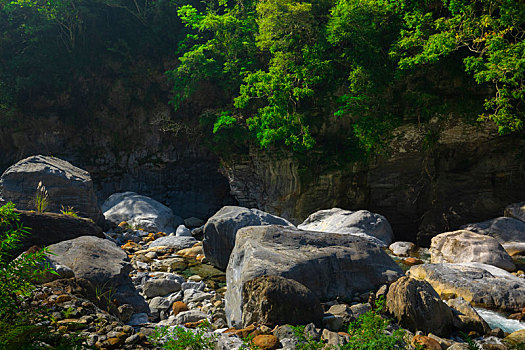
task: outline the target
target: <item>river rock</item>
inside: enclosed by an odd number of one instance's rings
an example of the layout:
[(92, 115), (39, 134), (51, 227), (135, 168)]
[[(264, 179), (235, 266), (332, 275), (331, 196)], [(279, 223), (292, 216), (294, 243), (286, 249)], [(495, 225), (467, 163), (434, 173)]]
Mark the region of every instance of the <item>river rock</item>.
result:
[(102, 205), (102, 209), (106, 220), (116, 225), (124, 221), (138, 229), (139, 228), (145, 231), (152, 232), (160, 232), (171, 233), (175, 231), (175, 227), (184, 221), (179, 217), (175, 216), (170, 208), (155, 200), (149, 197), (138, 194), (134, 192), (113, 193)]
[(465, 332), (474, 331), (480, 334), (487, 334), (491, 329), (485, 321), (477, 312), (466, 300), (461, 297), (457, 298), (446, 300), (447, 305), (449, 306), (457, 312), (457, 317), (461, 322), (457, 326), (457, 328), (461, 329)]
[(160, 278), (162, 279), (151, 279), (146, 281), (143, 286), (143, 293), (147, 298), (151, 298), (159, 296), (165, 296), (171, 293), (179, 291), (181, 288), (181, 284), (175, 280)]
[(242, 310), (242, 326), (246, 327), (253, 323), (258, 324), (262, 324), (272, 327), (276, 325), (289, 324), (307, 324), (311, 322), (320, 325), (323, 314), (323, 310), (318, 298), (312, 291), (297, 281), (277, 276), (261, 276), (246, 282), (243, 287), (242, 294), (244, 303)]
[(226, 278), (228, 287), (225, 298), (227, 320), (231, 325), (238, 326), (242, 324), (242, 309), (243, 301), (242, 290), (246, 282), (262, 275), (274, 275), (295, 280), (313, 291), (321, 301), (332, 300), (339, 296), (351, 299), (355, 293), (367, 292), (384, 284), (395, 280), (402, 275), (402, 270), (387, 254), (376, 245), (363, 238), (345, 234), (323, 233), (273, 225), (246, 227), (238, 231), (235, 246), (226, 273)]
[(181, 236), (166, 236), (157, 239), (150, 244), (149, 247), (160, 247), (165, 246), (171, 248), (175, 250), (180, 250), (193, 247), (194, 244), (198, 242), (195, 238), (191, 237)]
[(98, 290), (106, 295), (111, 295), (121, 304), (130, 304), (134, 307), (136, 312), (148, 311), (147, 305), (143, 298), (139, 296), (133, 285), (129, 274), (132, 268), (124, 251), (108, 240), (90, 236), (84, 236), (61, 242), (47, 247), (52, 254), (48, 255), (48, 258), (55, 263), (66, 266), (72, 270), (77, 278), (83, 278), (88, 280), (93, 283)]
[(392, 251), (392, 253), (397, 256), (407, 257), (414, 251), (416, 247), (414, 243), (410, 242), (400, 241), (392, 243), (388, 248)]
[(389, 223), (385, 217), (379, 214), (373, 213), (366, 210), (351, 211), (338, 208), (331, 208), (333, 209), (321, 210), (310, 215), (302, 224), (298, 225), (298, 228), (305, 230), (346, 234), (353, 234), (360, 235), (365, 234), (376, 238), (380, 240), (382, 246), (388, 246), (393, 240), (393, 231)]
[(89, 218), (99, 225), (103, 226), (105, 221), (98, 204), (90, 174), (86, 171), (77, 167), (66, 161), (58, 158), (38, 155), (21, 160), (7, 169), (0, 178), (0, 197), (7, 201), (12, 201), (19, 210), (35, 210), (35, 199), (37, 187), (40, 181), (44, 185), (48, 193), (48, 203), (47, 211), (59, 213), (62, 207), (71, 207), (82, 217)]
[(514, 312), (521, 311), (525, 305), (525, 280), (515, 276), (502, 269), (490, 265), (478, 263), (467, 263), (455, 264), (444, 263), (440, 264), (424, 264), (411, 267), (408, 273), (411, 277), (429, 282), (437, 292), (444, 299), (462, 297), (472, 305), (493, 309), (499, 309)]
[(235, 244), (236, 233), (239, 229), (248, 226), (273, 225), (279, 225), (291, 227), (296, 227), (286, 220), (277, 216), (272, 215), (257, 209), (251, 209), (235, 206), (225, 206), (209, 219), (204, 227), (204, 232), (203, 249), (206, 257), (211, 264), (222, 270), (226, 269), (230, 255)]
[(517, 219), (523, 222), (525, 222), (525, 202), (521, 202), (519, 203), (515, 203), (510, 205), (506, 207), (504, 211), (504, 215), (505, 217), (509, 217)]
[(418, 280), (404, 276), (399, 279), (390, 286), (386, 299), (386, 305), (387, 309), (402, 326), (412, 331), (421, 330), (426, 333), (430, 332), (440, 336), (447, 336), (454, 329), (455, 317), (453, 311), (444, 303), (436, 292), (428, 282)]
[(512, 218), (504, 217), (497, 218), (478, 223), (474, 223), (462, 226), (461, 229), (467, 230), (481, 234), (490, 236), (496, 239), (511, 256), (521, 254), (525, 252), (525, 222)]
[(475, 233), (470, 231), (460, 230), (458, 231), (448, 232), (440, 234), (432, 238), (430, 250), (431, 258), (431, 263), (441, 263), (445, 262), (452, 263), (457, 263), (478, 262), (495, 266), (510, 271), (515, 271), (515, 266), (510, 256), (498, 242), (497, 240), (492, 237)]

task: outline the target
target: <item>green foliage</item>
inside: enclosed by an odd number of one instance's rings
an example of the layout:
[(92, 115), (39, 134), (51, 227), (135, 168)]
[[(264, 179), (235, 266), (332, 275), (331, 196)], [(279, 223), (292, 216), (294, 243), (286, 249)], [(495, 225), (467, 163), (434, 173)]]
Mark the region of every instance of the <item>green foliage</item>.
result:
[(298, 340), (296, 347), (297, 350), (319, 350), (324, 349), (326, 345), (321, 341), (316, 340), (311, 337), (307, 338), (304, 332), (304, 326), (292, 326), (295, 338)]
[(482, 347), (475, 342), (469, 335), (463, 332), (460, 332), (460, 336), (464, 339), (468, 346), (468, 349), (471, 350), (482, 350)]
[(52, 334), (46, 326), (38, 325), (45, 317), (42, 310), (30, 309), (31, 306), (23, 304), (24, 298), (29, 296), (34, 287), (32, 281), (37, 280), (43, 274), (51, 271), (45, 261), (46, 248), (31, 252), (27, 252), (14, 259), (12, 252), (20, 248), (22, 239), (28, 235), (28, 229), (20, 225), (19, 216), (14, 210), (15, 208), (12, 202), (0, 207), (0, 349), (40, 349), (40, 340), (51, 345), (53, 349), (80, 349), (83, 339), (73, 335), (66, 338)]
[(342, 349), (349, 350), (356, 350), (360, 349), (365, 350), (400, 349), (405, 349), (403, 340), (405, 333), (402, 329), (393, 331), (391, 335), (385, 333), (390, 321), (379, 314), (384, 306), (384, 301), (376, 301), (377, 310), (375, 311), (371, 310), (361, 316), (355, 321), (351, 323), (348, 329), (350, 336), (349, 342), (342, 347)]
[(479, 118), (493, 120), (498, 126), (500, 133), (506, 133), (523, 129), (525, 114), (524, 104), (525, 92), (525, 44), (523, 40), (525, 33), (525, 4), (520, 1), (494, 0), (484, 0), (466, 1), (454, 0), (443, 2), (440, 8), (430, 11), (426, 2), (421, 2), (420, 6), (415, 6), (404, 13), (405, 25), (399, 41), (392, 51), (393, 55), (400, 57), (399, 65), (403, 69), (409, 69), (425, 64), (432, 64), (455, 52), (461, 52), (466, 73), (471, 73), (478, 84), (491, 84), (494, 88), (495, 94), (486, 100), (485, 105), (488, 114), (482, 114)]
[(154, 332), (148, 339), (155, 345), (167, 350), (209, 350), (214, 349), (217, 342), (216, 336), (212, 336), (206, 335), (206, 330), (212, 328), (208, 322), (203, 322), (196, 330), (186, 329), (182, 327), (174, 327), (172, 331), (169, 331), (168, 327), (157, 327)]
[(37, 188), (35, 196), (35, 208), (38, 213), (42, 213), (45, 212), (49, 204), (48, 195), (48, 193), (45, 187), (41, 181), (37, 184)]
[(78, 215), (78, 211), (74, 211), (74, 208), (71, 206), (66, 207), (62, 206), (60, 210), (61, 214), (77, 218), (79, 217)]

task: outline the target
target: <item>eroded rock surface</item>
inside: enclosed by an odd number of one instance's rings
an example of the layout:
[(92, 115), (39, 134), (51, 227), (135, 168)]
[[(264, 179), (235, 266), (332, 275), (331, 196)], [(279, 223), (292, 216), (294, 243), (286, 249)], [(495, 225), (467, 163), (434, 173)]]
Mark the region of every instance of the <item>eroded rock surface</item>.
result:
[(493, 219), (477, 223), (473, 223), (462, 226), (461, 229), (475, 232), (481, 234), (490, 236), (496, 239), (511, 256), (523, 253), (525, 252), (525, 222), (513, 218), (505, 217), (500, 217)]

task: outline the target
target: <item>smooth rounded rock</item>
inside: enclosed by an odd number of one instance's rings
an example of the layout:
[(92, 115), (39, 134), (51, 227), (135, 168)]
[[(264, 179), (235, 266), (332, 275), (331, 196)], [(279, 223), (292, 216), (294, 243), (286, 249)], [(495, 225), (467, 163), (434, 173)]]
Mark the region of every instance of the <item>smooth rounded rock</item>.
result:
[(333, 209), (321, 210), (310, 215), (302, 224), (298, 225), (298, 229), (313, 231), (337, 233), (345, 234), (368, 235), (377, 238), (382, 242), (381, 246), (386, 246), (393, 241), (393, 231), (387, 219), (382, 215), (370, 212), (366, 210), (351, 211), (338, 208), (331, 208)]
[(464, 230), (449, 232), (440, 234), (432, 238), (430, 247), (431, 263), (460, 263), (477, 262), (495, 266), (510, 271), (515, 271), (515, 266), (510, 256), (498, 242), (497, 240), (492, 237)]
[(496, 239), (511, 256), (525, 253), (525, 222), (509, 217), (501, 217), (478, 223), (473, 223), (459, 227), (462, 229), (490, 236)]
[(407, 257), (414, 251), (416, 247), (414, 243), (410, 242), (399, 241), (391, 244), (390, 244), (389, 248), (392, 252), (394, 255), (398, 256)]

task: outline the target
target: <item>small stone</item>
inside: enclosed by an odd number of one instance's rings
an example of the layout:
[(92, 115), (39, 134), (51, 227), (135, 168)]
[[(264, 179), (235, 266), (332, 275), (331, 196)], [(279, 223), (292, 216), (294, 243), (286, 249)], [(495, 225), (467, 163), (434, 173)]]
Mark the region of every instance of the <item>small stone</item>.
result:
[(404, 258), (403, 263), (406, 265), (411, 266), (421, 264), (423, 263), (423, 261), (419, 259), (413, 257), (409, 257), (405, 259)]
[(123, 221), (119, 223), (118, 226), (119, 227), (124, 228), (129, 226), (129, 224), (125, 221)]
[(56, 298), (55, 303), (60, 304), (58, 303), (63, 303), (71, 300), (73, 298), (69, 295), (64, 294), (60, 295)]
[(136, 343), (140, 340), (140, 335), (138, 334), (134, 334), (125, 339), (125, 344), (128, 345), (132, 345)]
[(258, 349), (263, 350), (271, 350), (276, 349), (279, 344), (279, 340), (276, 336), (272, 335), (264, 335), (260, 334), (253, 338), (253, 343)]
[(431, 338), (423, 335), (417, 335), (413, 337), (412, 342), (413, 346), (420, 345), (424, 346), (424, 349), (433, 350), (441, 350), (442, 348), (439, 342), (434, 339)]
[(197, 275), (193, 275), (188, 278), (188, 281), (199, 282), (203, 280), (203, 278), (201, 276)]
[(190, 237), (192, 236), (191, 232), (187, 227), (183, 225), (179, 225), (176, 230), (176, 231), (175, 235), (178, 237)]
[(127, 324), (131, 326), (141, 325), (142, 324), (149, 323), (149, 321), (147, 313), (135, 313), (137, 314), (133, 314)]
[(181, 312), (189, 310), (187, 304), (181, 301), (178, 301), (174, 302), (172, 307), (173, 313), (174, 317), (175, 316)]

